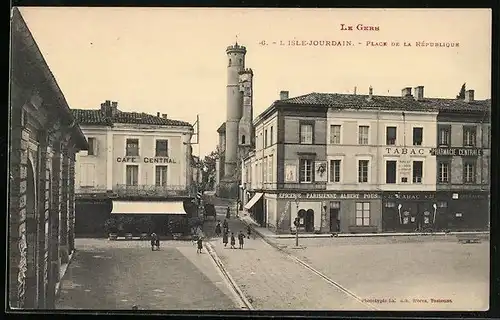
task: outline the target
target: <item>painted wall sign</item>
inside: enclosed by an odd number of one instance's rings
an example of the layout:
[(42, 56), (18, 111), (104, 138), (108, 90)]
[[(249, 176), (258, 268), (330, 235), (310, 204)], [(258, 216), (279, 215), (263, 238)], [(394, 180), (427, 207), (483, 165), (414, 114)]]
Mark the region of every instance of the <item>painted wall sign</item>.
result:
[(315, 164), (315, 181), (320, 182), (326, 182), (327, 180), (327, 165), (326, 161), (316, 161)]
[(131, 163), (138, 163), (142, 160), (143, 163), (176, 163), (173, 159), (166, 157), (145, 157), (141, 159), (142, 158), (136, 157), (119, 157), (115, 160), (120, 163), (122, 162)]
[(414, 155), (425, 155), (425, 149), (423, 148), (409, 148), (391, 147), (386, 147), (385, 150), (386, 150), (386, 154), (391, 155), (407, 155), (405, 154)]
[(423, 192), (412, 192), (414, 193), (407, 192), (393, 193), (395, 192), (391, 193), (384, 193), (384, 195), (383, 195), (385, 199), (398, 200), (430, 200), (435, 199), (435, 193)]
[(296, 193), (278, 193), (278, 198), (285, 199), (294, 199), (297, 197), (301, 199), (333, 199), (346, 200), (350, 199), (357, 200), (361, 200), (380, 199), (380, 195), (376, 193), (306, 193), (302, 194)]
[(457, 197), (453, 199), (468, 200), (483, 200), (487, 199), (487, 195), (485, 194), (466, 193), (457, 193)]
[(410, 160), (402, 160), (398, 161), (398, 169), (400, 177), (405, 177), (409, 178), (411, 176), (412, 170), (412, 161)]
[(440, 147), (442, 148), (435, 148), (431, 149), (431, 154), (437, 156), (482, 156), (483, 154), (483, 150), (478, 148), (446, 148)]

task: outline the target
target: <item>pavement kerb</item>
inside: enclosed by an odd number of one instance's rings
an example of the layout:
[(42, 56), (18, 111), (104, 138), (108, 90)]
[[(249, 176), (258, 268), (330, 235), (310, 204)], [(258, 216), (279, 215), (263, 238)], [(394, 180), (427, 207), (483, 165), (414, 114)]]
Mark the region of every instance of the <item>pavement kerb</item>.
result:
[(215, 265), (217, 270), (219, 271), (233, 293), (241, 309), (254, 310), (253, 306), (251, 304), (245, 296), (234, 280), (225, 268), (222, 262), (215, 251), (211, 244), (207, 242), (204, 242), (204, 246), (207, 251), (212, 259)]
[(76, 250), (75, 251), (74, 249), (68, 257), (68, 263), (61, 266), (59, 278), (59, 282), (56, 283), (55, 288), (55, 296), (57, 297), (60, 291), (60, 287), (63, 280), (64, 275), (65, 275), (68, 268), (75, 254)]

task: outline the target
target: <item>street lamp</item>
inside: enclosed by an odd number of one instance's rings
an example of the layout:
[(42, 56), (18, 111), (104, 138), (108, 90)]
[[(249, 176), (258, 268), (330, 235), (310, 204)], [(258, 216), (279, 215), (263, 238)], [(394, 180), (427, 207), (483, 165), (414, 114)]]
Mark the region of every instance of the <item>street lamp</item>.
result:
[(300, 219), (298, 215), (299, 203), (299, 198), (297, 194), (294, 200), (296, 205), (297, 218), (296, 216), (294, 223), (294, 224), (296, 227), (296, 231), (295, 244), (297, 248), (300, 245), (298, 244), (299, 238), (299, 231)]

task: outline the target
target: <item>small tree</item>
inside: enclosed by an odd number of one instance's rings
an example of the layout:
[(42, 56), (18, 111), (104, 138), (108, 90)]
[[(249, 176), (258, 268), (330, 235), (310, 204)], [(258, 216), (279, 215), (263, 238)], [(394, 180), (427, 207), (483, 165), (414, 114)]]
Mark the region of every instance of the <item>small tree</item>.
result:
[(455, 97), (458, 99), (465, 99), (466, 85), (466, 83), (464, 83), (461, 88), (459, 94)]

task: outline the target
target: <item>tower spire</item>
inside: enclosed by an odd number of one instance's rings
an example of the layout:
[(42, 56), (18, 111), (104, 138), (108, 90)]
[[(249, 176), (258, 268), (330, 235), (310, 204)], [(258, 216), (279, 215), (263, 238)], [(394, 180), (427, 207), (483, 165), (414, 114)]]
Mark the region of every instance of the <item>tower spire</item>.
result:
[(235, 40), (236, 38), (235, 42), (236, 46), (238, 45), (238, 41), (237, 43), (238, 39), (238, 35), (235, 35)]

